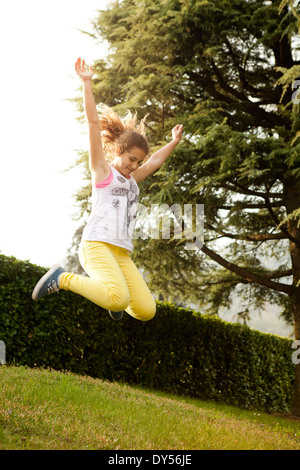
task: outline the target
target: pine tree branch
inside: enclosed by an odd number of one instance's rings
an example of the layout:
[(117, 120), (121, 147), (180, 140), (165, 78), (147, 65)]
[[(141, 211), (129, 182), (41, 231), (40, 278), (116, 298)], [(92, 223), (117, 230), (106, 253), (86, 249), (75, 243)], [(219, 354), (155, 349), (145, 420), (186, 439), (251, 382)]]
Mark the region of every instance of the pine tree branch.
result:
[(290, 240), (300, 246), (300, 244), (299, 240), (293, 237), (288, 231), (285, 225), (282, 224), (273, 210), (271, 203), (268, 197), (265, 197), (266, 205), (268, 209), (271, 216), (277, 225), (285, 236)]
[(258, 275), (248, 270), (228, 261), (212, 250), (208, 248), (204, 243), (203, 245), (199, 247), (203, 253), (204, 253), (217, 263), (240, 276), (244, 277), (249, 282), (255, 282), (265, 287), (281, 292), (283, 292), (289, 295), (293, 292), (292, 286), (283, 283), (279, 283), (272, 281), (269, 277), (265, 276)]
[[(229, 283), (235, 283), (233, 284), (242, 283), (247, 284), (250, 282), (254, 282), (241, 276), (239, 276), (232, 278), (233, 277), (227, 278), (218, 278), (215, 280), (208, 280), (200, 284), (203, 286), (210, 285), (218, 285), (224, 283), (224, 284)], [(279, 278), (291, 276), (293, 274), (292, 269), (287, 269), (289, 270), (280, 271), (269, 274), (264, 274), (264, 277), (271, 280), (274, 279), (279, 279)]]
[(280, 233), (271, 234), (269, 233), (245, 235), (241, 234), (234, 234), (226, 232), (222, 230), (217, 229), (210, 225), (211, 224), (206, 223), (206, 225), (209, 229), (214, 231), (219, 234), (223, 237), (239, 240), (258, 242), (273, 240), (285, 239), (286, 237), (284, 234)]
[(275, 279), (279, 278), (286, 277), (293, 275), (293, 271), (292, 269), (288, 269), (283, 271), (274, 272), (268, 275), (266, 274), (264, 274), (264, 277), (266, 277), (270, 279)]
[[(267, 208), (266, 204), (262, 203), (249, 203), (241, 201), (237, 201), (239, 202), (235, 202), (231, 205), (224, 205), (220, 206), (220, 209), (228, 210), (230, 211), (233, 209), (243, 209), (241, 210), (248, 209), (267, 209)], [(272, 207), (282, 207), (283, 205), (282, 203), (278, 202), (274, 202), (273, 204), (272, 202)]]
[(232, 88), (223, 78), (222, 74), (216, 65), (213, 59), (211, 59), (211, 64), (214, 71), (218, 79), (220, 85), (224, 91), (237, 99), (245, 109), (245, 111), (258, 118), (264, 121), (265, 126), (270, 126), (283, 125), (284, 121), (281, 117), (273, 113), (268, 112), (259, 106), (255, 103), (249, 100), (244, 93), (242, 93), (236, 89)]
[(236, 183), (229, 183), (231, 184), (226, 183), (222, 183), (222, 187), (231, 191), (240, 193), (246, 195), (250, 195), (263, 198), (264, 199), (272, 197), (273, 198), (283, 198), (283, 195), (280, 193), (273, 193), (269, 192), (265, 193), (258, 191), (251, 190), (235, 182)]
[[(268, 191), (265, 193), (248, 189), (239, 184), (235, 182), (236, 183), (230, 183), (229, 185), (226, 183), (222, 185), (225, 189), (228, 189), (232, 191), (241, 193), (247, 195), (251, 195), (263, 198), (265, 200), (266, 208), (268, 209), (271, 216), (276, 224), (280, 229), (285, 236), (290, 240), (300, 246), (299, 240), (293, 237), (288, 231), (285, 225), (281, 224), (273, 209), (273, 204), (270, 200), (270, 197), (275, 198), (283, 198), (283, 195), (280, 193), (273, 193)], [(237, 189), (234, 187), (236, 185)]]
[(246, 66), (248, 58), (250, 55), (251, 48), (250, 50), (249, 48), (244, 57), (243, 67), (240, 66), (240, 59), (236, 55), (232, 46), (228, 38), (226, 36), (225, 42), (235, 67), (238, 72), (240, 78), (242, 89), (247, 91), (257, 98), (265, 97), (264, 99), (257, 102), (258, 105), (273, 104), (277, 97), (278, 101), (279, 101), (280, 96), (277, 91), (278, 90), (256, 88), (247, 81), (246, 76)]

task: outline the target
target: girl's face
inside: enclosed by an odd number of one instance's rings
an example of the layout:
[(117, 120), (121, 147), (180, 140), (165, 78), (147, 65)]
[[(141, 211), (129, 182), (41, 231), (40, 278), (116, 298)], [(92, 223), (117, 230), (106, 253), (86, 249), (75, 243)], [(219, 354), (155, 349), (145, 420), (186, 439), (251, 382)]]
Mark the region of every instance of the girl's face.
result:
[(121, 154), (117, 154), (117, 156), (112, 163), (115, 169), (125, 177), (129, 177), (143, 162), (146, 156), (143, 150), (142, 150), (137, 147), (134, 147), (129, 150)]

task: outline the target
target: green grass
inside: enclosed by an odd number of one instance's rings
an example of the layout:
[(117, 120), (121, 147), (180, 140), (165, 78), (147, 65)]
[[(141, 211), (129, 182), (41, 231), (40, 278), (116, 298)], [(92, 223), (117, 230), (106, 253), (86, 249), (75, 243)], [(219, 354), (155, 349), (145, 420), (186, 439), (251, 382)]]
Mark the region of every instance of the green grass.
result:
[(300, 449), (300, 422), (281, 418), (263, 413), (243, 410), (224, 405), (192, 399), (186, 399), (145, 390), (123, 384), (113, 383), (87, 377), (47, 370), (31, 369), (23, 367), (1, 366), (0, 371), (0, 450), (80, 450), (84, 449), (139, 450), (177, 450), (244, 449), (269, 450)]

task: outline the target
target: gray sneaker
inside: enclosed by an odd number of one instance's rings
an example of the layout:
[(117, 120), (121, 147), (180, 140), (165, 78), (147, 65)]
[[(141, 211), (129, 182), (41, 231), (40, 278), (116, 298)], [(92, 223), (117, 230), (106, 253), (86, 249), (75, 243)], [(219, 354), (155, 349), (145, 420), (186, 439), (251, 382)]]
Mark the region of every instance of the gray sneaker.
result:
[(58, 279), (61, 274), (66, 271), (59, 265), (54, 265), (38, 282), (35, 287), (32, 294), (32, 299), (37, 300), (45, 296), (54, 292), (58, 292), (59, 288)]
[(123, 316), (123, 311), (116, 311), (118, 312), (110, 311), (109, 309), (109, 314), (113, 320), (117, 321), (121, 320), (121, 319)]

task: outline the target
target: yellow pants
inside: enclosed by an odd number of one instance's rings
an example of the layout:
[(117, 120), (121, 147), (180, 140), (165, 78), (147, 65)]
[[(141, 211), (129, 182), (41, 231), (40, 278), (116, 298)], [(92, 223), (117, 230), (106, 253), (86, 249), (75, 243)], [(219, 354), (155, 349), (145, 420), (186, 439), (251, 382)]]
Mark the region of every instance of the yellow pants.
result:
[(95, 241), (83, 241), (80, 246), (79, 253), (79, 261), (89, 277), (66, 272), (61, 275), (59, 281), (59, 288), (77, 293), (98, 305), (108, 310), (115, 311), (125, 310), (129, 314), (138, 320), (147, 321), (154, 317), (156, 309), (156, 304), (142, 276), (128, 254), (127, 250), (107, 243)]

